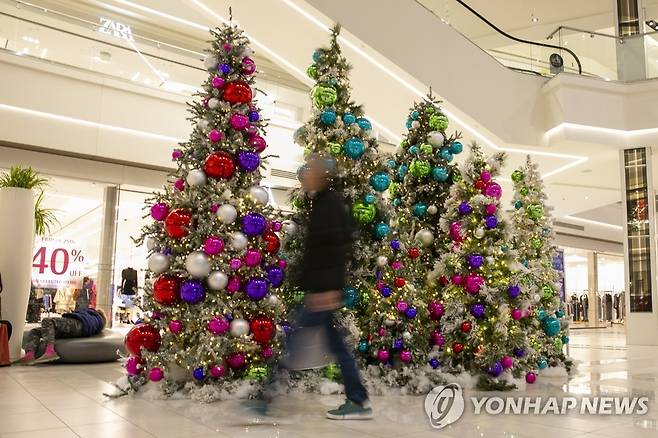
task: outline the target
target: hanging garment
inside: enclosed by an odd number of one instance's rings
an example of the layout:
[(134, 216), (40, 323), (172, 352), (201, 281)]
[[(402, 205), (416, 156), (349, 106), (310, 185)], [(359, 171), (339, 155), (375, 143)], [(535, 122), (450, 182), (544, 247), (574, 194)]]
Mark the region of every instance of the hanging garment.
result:
[(138, 287), (137, 276), (137, 271), (130, 267), (122, 270), (122, 275), (121, 290), (123, 295), (136, 295)]
[(588, 321), (589, 300), (587, 295), (586, 293), (582, 295), (580, 300), (581, 300), (582, 309), (583, 321)]
[(613, 307), (612, 296), (610, 293), (606, 293), (605, 296), (606, 311), (605, 318), (608, 321), (612, 321), (612, 315)]

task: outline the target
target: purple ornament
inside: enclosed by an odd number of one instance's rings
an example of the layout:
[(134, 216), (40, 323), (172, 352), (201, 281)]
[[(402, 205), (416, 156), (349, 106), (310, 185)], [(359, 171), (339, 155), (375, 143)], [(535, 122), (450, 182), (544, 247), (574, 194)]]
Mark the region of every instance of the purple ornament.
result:
[(172, 152), (172, 160), (176, 160), (182, 157), (183, 156), (183, 152), (179, 149), (174, 149)]
[(257, 153), (250, 151), (240, 151), (237, 155), (237, 160), (239, 165), (244, 171), (248, 172), (252, 172), (258, 169), (260, 162), (260, 158)]
[(260, 264), (262, 257), (260, 252), (256, 249), (248, 249), (244, 257), (244, 261), (246, 265), (250, 267), (254, 267)]
[(285, 334), (289, 334), (291, 330), (291, 327), (289, 322), (287, 321), (281, 321), (279, 325), (280, 325)]
[(428, 361), (429, 365), (434, 369), (438, 368), (440, 364), (439, 360), (435, 358), (433, 358)]
[(240, 259), (234, 258), (229, 261), (229, 267), (234, 270), (235, 270), (239, 269), (242, 265), (242, 263)]
[(268, 288), (267, 281), (263, 278), (257, 277), (248, 279), (245, 285), (245, 292), (248, 298), (253, 301), (257, 301), (261, 299), (266, 296), (268, 292)]
[(246, 128), (249, 122), (249, 118), (246, 115), (238, 113), (233, 113), (230, 118), (229, 124), (230, 123), (231, 128), (238, 130), (242, 130)]
[(150, 213), (154, 220), (160, 221), (164, 220), (167, 216), (169, 212), (169, 207), (164, 203), (160, 202), (155, 204), (151, 207), (150, 212)]
[(485, 305), (481, 303), (475, 303), (470, 306), (470, 312), (474, 317), (479, 318), (483, 317), (485, 312)]
[(249, 212), (242, 219), (242, 230), (247, 236), (252, 237), (262, 234), (265, 231), (267, 223), (265, 217), (258, 213)]
[(477, 269), (481, 267), (484, 262), (484, 258), (482, 255), (478, 254), (471, 254), (467, 256), (467, 262), (470, 268), (473, 269)]
[(206, 294), (205, 289), (201, 281), (197, 280), (188, 280), (183, 282), (180, 288), (180, 295), (182, 300), (187, 303), (192, 305), (200, 303), (205, 299)]
[(385, 285), (380, 289), (380, 293), (384, 298), (390, 297), (390, 296), (392, 292), (390, 287)]
[(231, 294), (232, 294), (240, 290), (242, 285), (240, 277), (236, 276), (231, 276), (233, 277), (230, 277), (226, 287), (226, 290)]
[(408, 304), (404, 301), (401, 300), (396, 303), (396, 310), (401, 313), (406, 311), (409, 307)]
[(498, 220), (496, 217), (496, 216), (491, 215), (486, 217), (485, 222), (486, 227), (490, 229), (496, 228), (496, 227), (498, 224)]
[(249, 57), (245, 57), (242, 61), (242, 70), (244, 74), (249, 75), (253, 74), (255, 72), (256, 68), (255, 62), (250, 58)]
[(225, 81), (223, 78), (219, 76), (214, 76), (211, 82), (211, 83), (213, 87), (218, 89), (223, 87), (225, 83)]
[(519, 296), (521, 291), (519, 286), (515, 284), (508, 287), (507, 291), (510, 298), (515, 298)]
[(225, 333), (229, 330), (230, 326), (229, 322), (224, 318), (213, 317), (208, 323), (208, 330), (215, 335), (220, 335)]
[(444, 312), (444, 308), (442, 304), (437, 301), (433, 301), (429, 303), (428, 308), (430, 316), (430, 318), (436, 320), (440, 319)]
[(521, 348), (517, 347), (516, 346), (513, 350), (514, 357), (521, 358), (525, 356), (525, 350)]
[(497, 377), (501, 375), (503, 371), (503, 367), (501, 363), (497, 361), (487, 368), (487, 373), (493, 377)]
[(398, 251), (401, 247), (401, 245), (399, 241), (397, 240), (392, 240), (390, 245), (393, 250)]
[(403, 346), (403, 340), (401, 339), (395, 339), (393, 342), (393, 348), (398, 350), (402, 348)]
[(411, 362), (412, 358), (412, 354), (411, 351), (407, 350), (400, 352), (400, 359), (403, 363), (407, 363)]
[(484, 193), (485, 195), (499, 200), (502, 195), (502, 189), (500, 185), (498, 183), (494, 182), (489, 182), (486, 187), (485, 186)]
[(417, 309), (414, 307), (409, 307), (405, 312), (406, 317), (410, 319), (413, 319), (417, 314)]
[(267, 276), (269, 282), (272, 287), (279, 287), (283, 283), (284, 277), (284, 273), (283, 269), (278, 266), (270, 266), (265, 269)]
[(251, 110), (253, 111), (250, 111), (248, 116), (250, 122), (257, 122), (260, 118), (259, 112), (255, 110)]
[(201, 381), (205, 379), (206, 375), (203, 367), (198, 367), (193, 370), (193, 376), (196, 380)]
[(466, 215), (470, 214), (473, 210), (469, 203), (467, 202), (463, 202), (459, 205), (458, 210), (459, 214), (462, 215)]
[(271, 225), (272, 225), (272, 229), (274, 232), (278, 232), (282, 230), (282, 223), (279, 221), (273, 221)]
[(219, 65), (218, 70), (219, 72), (220, 70), (222, 74), (227, 75), (231, 72), (231, 68), (227, 63), (223, 63)]

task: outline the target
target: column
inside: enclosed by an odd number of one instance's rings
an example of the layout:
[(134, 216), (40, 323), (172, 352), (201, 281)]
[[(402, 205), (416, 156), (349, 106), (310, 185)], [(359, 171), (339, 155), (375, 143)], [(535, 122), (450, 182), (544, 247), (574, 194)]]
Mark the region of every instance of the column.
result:
[(589, 327), (596, 327), (600, 325), (597, 303), (598, 297), (598, 256), (596, 251), (589, 251), (587, 254), (588, 272), (588, 308), (587, 312), (588, 324)]
[(646, 79), (646, 67), (644, 37), (632, 37), (642, 32), (642, 17), (641, 0), (616, 0), (616, 34), (621, 38), (616, 42), (617, 65), (618, 79), (622, 81), (629, 81)]
[(104, 196), (99, 259), (97, 285), (97, 307), (103, 310), (110, 321), (113, 319), (112, 311), (113, 297), (113, 285), (114, 263), (117, 219), (117, 213), (119, 198), (119, 189), (115, 186), (107, 186), (104, 191)]
[(655, 195), (652, 184), (651, 148), (640, 147), (621, 150), (622, 181), (624, 213), (623, 223), (624, 227), (625, 277), (625, 297), (627, 313), (626, 321), (627, 343), (631, 345), (658, 345), (658, 311), (653, 304), (656, 300), (656, 239), (655, 220), (656, 208)]

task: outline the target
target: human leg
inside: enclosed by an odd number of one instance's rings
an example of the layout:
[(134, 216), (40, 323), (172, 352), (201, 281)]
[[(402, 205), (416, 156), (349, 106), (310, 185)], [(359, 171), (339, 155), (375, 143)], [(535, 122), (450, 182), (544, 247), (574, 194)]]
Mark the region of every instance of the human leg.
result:
[(27, 337), (27, 341), (25, 345), (25, 355), (21, 358), (20, 363), (30, 363), (34, 361), (36, 352), (41, 342), (42, 336), (42, 327), (36, 327), (29, 332)]

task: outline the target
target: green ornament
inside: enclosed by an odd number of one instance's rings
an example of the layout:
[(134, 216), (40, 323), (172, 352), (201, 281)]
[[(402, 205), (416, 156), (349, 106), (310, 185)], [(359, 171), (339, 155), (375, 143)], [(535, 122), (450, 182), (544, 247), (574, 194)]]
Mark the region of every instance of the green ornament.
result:
[(395, 198), (398, 192), (399, 186), (399, 184), (395, 182), (392, 182), (389, 187), (389, 193), (392, 198)]
[(354, 218), (359, 224), (363, 225), (371, 223), (375, 219), (376, 207), (372, 204), (367, 204), (363, 202), (355, 202), (352, 207), (352, 214)]
[(433, 154), (433, 148), (431, 145), (427, 144), (424, 144), (420, 146), (420, 149), (421, 153), (430, 155)]
[(402, 140), (400, 144), (400, 146), (402, 149), (406, 149), (409, 145), (407, 141), (408, 140)]
[(315, 64), (312, 64), (307, 68), (306, 73), (310, 78), (315, 79), (317, 75), (317, 69)]
[(431, 166), (429, 162), (424, 160), (414, 160), (410, 166), (410, 173), (414, 176), (418, 178), (428, 176), (431, 170)]
[(436, 130), (443, 131), (447, 129), (449, 123), (448, 119), (445, 115), (441, 114), (432, 114), (429, 119), (429, 124), (431, 128)]
[(333, 87), (323, 86), (316, 86), (313, 90), (312, 94), (314, 103), (317, 107), (322, 108), (333, 105), (337, 99), (337, 91)]
[(427, 106), (424, 111), (427, 114), (431, 114), (435, 112), (435, 108), (432, 106)]
[(460, 172), (453, 172), (452, 175), (452, 179), (453, 183), (458, 183), (462, 181), (462, 177)]
[(327, 146), (329, 150), (332, 155), (337, 156), (341, 154), (343, 149), (341, 145), (337, 143), (332, 142), (328, 142)]
[(561, 339), (560, 338), (556, 338), (554, 341), (554, 344), (555, 350), (559, 352), (562, 351), (563, 347), (563, 343)]
[(546, 284), (542, 286), (543, 295), (545, 299), (549, 299), (553, 297), (555, 292), (551, 285)]
[(520, 170), (516, 170), (512, 173), (511, 177), (513, 181), (518, 183), (518, 182), (522, 181), (524, 177), (524, 173)]
[(293, 206), (298, 209), (302, 208), (304, 204), (304, 199), (301, 197), (295, 197), (292, 202)]
[(531, 242), (532, 247), (536, 249), (540, 249), (542, 246), (542, 240), (539, 238), (536, 237), (532, 239)]
[(522, 196), (527, 196), (529, 192), (529, 190), (528, 188), (524, 186), (525, 187), (521, 187), (520, 191), (519, 191)]
[(267, 377), (268, 372), (266, 367), (260, 366), (252, 366), (248, 369), (247, 373), (247, 377), (250, 379), (255, 380), (265, 379), (263, 378)]
[(540, 204), (531, 204), (526, 207), (526, 212), (529, 218), (534, 219), (532, 220), (537, 220), (542, 218), (544, 214), (544, 210), (542, 205)]
[(325, 377), (331, 380), (336, 381), (340, 381), (342, 376), (340, 368), (335, 364), (329, 364), (329, 365), (325, 367), (324, 372)]
[(292, 299), (294, 303), (299, 304), (304, 300), (305, 295), (304, 291), (298, 290), (293, 293)]

